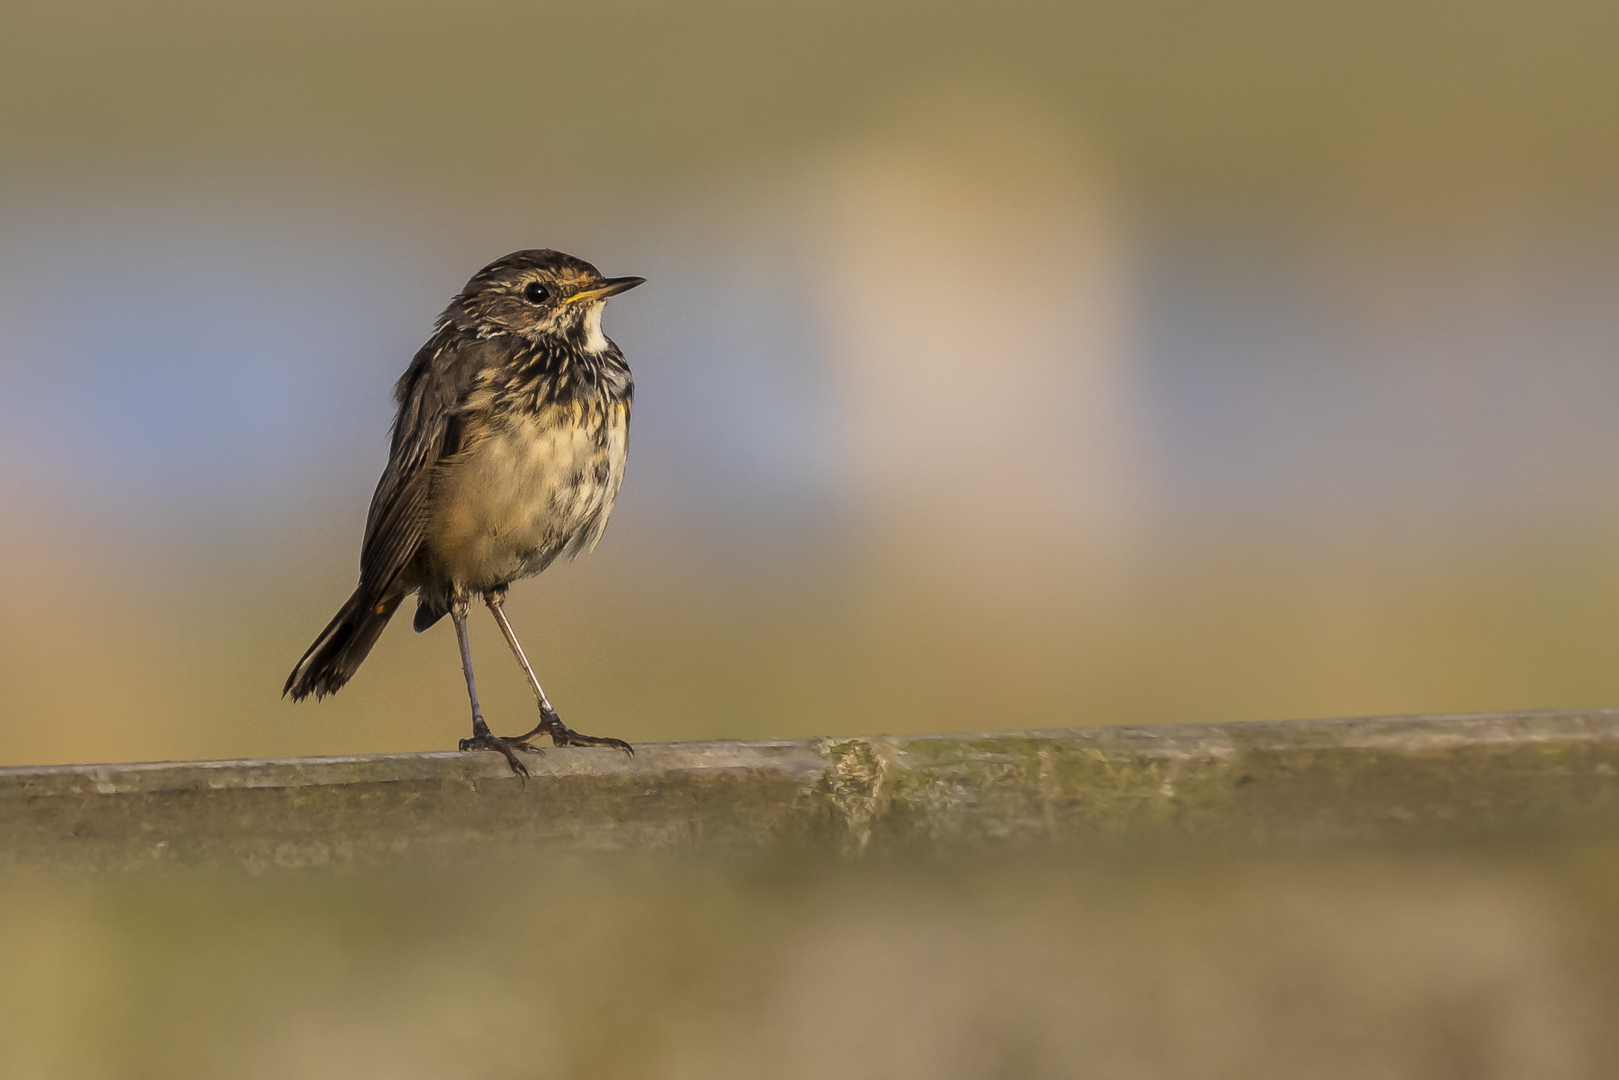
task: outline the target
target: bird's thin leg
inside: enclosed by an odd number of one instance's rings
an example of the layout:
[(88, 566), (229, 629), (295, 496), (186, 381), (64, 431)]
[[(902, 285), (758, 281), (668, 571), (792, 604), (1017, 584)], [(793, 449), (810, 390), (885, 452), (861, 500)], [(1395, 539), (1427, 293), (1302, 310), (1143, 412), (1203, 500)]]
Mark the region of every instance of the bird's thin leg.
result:
[(484, 598), (513, 653), (522, 668), (537, 699), (541, 716), (540, 723), (531, 731), (510, 741), (527, 749), (539, 749), (527, 745), (528, 740), (542, 734), (550, 734), (554, 745), (597, 746), (608, 746), (620, 749), (633, 757), (635, 752), (629, 743), (617, 738), (588, 736), (573, 731), (564, 724), (546, 696), (523, 651), (509, 622), (503, 612), (505, 588), (485, 591)]
[(493, 750), (504, 755), (513, 771), (526, 779), (529, 774), (526, 768), (518, 759), (506, 740), (493, 736), (481, 713), (474, 677), (467, 626), (467, 616), (470, 604), (468, 595), (464, 589), (457, 589), (452, 597), (450, 614), (456, 631), (472, 714), (473, 737), (459, 741), (459, 749), (464, 752), (475, 750)]

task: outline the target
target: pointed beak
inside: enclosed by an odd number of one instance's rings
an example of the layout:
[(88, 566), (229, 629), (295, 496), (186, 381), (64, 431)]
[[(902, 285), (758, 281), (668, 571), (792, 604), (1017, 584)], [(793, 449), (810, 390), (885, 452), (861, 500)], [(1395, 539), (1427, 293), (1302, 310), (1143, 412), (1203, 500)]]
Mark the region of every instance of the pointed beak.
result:
[(582, 290), (567, 299), (568, 304), (602, 300), (635, 287), (645, 282), (643, 277), (628, 276), (624, 277), (604, 279), (599, 285)]

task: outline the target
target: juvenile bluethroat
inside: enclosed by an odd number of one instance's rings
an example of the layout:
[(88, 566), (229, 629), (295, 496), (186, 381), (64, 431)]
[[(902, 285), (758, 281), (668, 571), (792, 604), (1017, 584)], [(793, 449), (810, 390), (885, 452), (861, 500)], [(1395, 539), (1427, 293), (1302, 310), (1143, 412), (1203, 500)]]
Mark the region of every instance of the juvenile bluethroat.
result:
[[(624, 475), (633, 389), (631, 372), (620, 350), (601, 330), (606, 299), (644, 282), (640, 277), (605, 278), (584, 261), (552, 250), (522, 250), (479, 270), (451, 302), (393, 390), (398, 405), (388, 462), (372, 499), (362, 544), (359, 586), (294, 667), (283, 689), (296, 700), (335, 693), (353, 676), (403, 599), (417, 593), (414, 629), (420, 633), (449, 613), (455, 627), (472, 714), (472, 734), (459, 749), (499, 751), (516, 774), (528, 775), (516, 751), (541, 752), (530, 740), (547, 734), (555, 745), (610, 746), (634, 754), (622, 739), (582, 735), (565, 726), (544, 693), (502, 609), (510, 582), (538, 574), (559, 557), (593, 549), (604, 530)], [(472, 596), (481, 594), (526, 675), (539, 705), (540, 723), (522, 736), (495, 737), (482, 716), (474, 678), (466, 622)]]

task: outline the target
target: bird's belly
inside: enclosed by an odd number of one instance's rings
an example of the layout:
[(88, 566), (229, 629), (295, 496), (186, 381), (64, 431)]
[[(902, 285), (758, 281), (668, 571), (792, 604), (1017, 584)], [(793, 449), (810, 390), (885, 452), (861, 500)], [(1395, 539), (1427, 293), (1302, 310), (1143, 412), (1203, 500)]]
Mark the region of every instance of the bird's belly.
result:
[(621, 405), (554, 406), (491, 426), (470, 440), (468, 450), (443, 465), (432, 490), (425, 547), (436, 576), (480, 591), (538, 572), (563, 552), (571, 555), (594, 546), (605, 525), (622, 479), (627, 447), (627, 411)]

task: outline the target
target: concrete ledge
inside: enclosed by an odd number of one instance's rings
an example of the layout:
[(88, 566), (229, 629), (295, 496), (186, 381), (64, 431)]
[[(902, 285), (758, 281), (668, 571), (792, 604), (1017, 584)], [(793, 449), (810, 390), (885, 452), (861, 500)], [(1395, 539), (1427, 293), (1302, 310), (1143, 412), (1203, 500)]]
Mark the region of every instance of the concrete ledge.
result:
[(0, 868), (129, 869), (144, 867), (350, 867), (545, 852), (674, 849), (721, 852), (793, 849), (852, 855), (883, 851), (941, 851), (1011, 844), (1105, 845), (1171, 842), (1277, 845), (1569, 835), (1619, 836), (1619, 710), (1083, 729), (1006, 733), (643, 745), (634, 760), (603, 750), (553, 749), (530, 763), (534, 778), (524, 786), (497, 755), (445, 753), (269, 760), (0, 768)]

